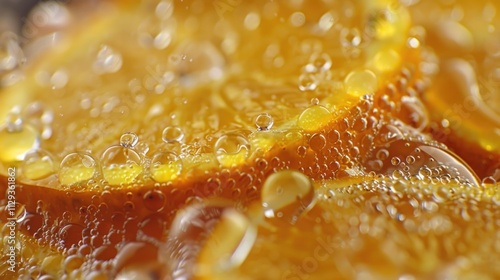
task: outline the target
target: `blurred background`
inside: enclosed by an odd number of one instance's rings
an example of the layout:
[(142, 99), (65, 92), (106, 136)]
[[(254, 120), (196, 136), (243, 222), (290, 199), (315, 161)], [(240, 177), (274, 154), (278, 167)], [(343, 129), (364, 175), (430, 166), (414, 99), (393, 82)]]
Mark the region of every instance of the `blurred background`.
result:
[(12, 31), (16, 33), (19, 33), (24, 20), (27, 16), (29, 12), (40, 0), (0, 0), (0, 32), (2, 33), (6, 31)]

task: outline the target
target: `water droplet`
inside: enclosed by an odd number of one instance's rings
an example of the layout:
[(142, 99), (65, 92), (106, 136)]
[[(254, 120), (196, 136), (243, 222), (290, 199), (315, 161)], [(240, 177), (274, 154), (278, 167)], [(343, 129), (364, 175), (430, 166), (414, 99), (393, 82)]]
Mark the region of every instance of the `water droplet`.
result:
[(401, 100), (401, 112), (403, 116), (407, 116), (408, 120), (407, 122), (412, 126), (421, 132), (428, 125), (429, 121), (429, 117), (426, 109), (424, 105), (419, 98), (415, 97), (403, 96)]
[(360, 97), (366, 94), (373, 94), (376, 90), (378, 86), (377, 76), (370, 70), (356, 70), (349, 73), (344, 80), (345, 88), (348, 93), (353, 94)]
[(250, 151), (250, 145), (247, 138), (242, 135), (236, 134), (225, 134), (220, 137), (217, 141), (214, 146), (214, 150), (216, 154), (217, 159), (222, 165), (227, 166), (231, 166), (240, 164), (244, 162), (249, 155)]
[(69, 76), (66, 70), (60, 69), (53, 73), (51, 77), (50, 78), (50, 82), (49, 80), (52, 89), (59, 89), (64, 88), (67, 84), (69, 80)]
[(139, 137), (138, 139), (138, 137), (135, 133), (127, 132), (123, 134), (122, 134), (120, 138), (120, 145), (125, 148), (133, 148), (137, 145)]
[(172, 36), (170, 32), (167, 30), (163, 30), (157, 34), (153, 40), (153, 46), (157, 49), (161, 50), (167, 48), (170, 44), (172, 40)]
[(18, 112), (11, 112), (7, 117), (5, 125), (0, 128), (0, 147), (3, 147), (0, 151), (0, 161), (6, 163), (22, 161), (30, 150), (39, 148), (40, 144), (40, 135), (31, 125), (23, 124)]
[(359, 30), (356, 28), (344, 28), (341, 30), (340, 37), (340, 41), (342, 46), (347, 48), (352, 47), (358, 47), (361, 43), (361, 36)]
[(401, 62), (401, 58), (398, 52), (392, 49), (384, 49), (375, 54), (375, 55), (372, 62), (375, 69), (381, 72), (387, 72), (392, 71), (398, 68)]
[(327, 31), (332, 28), (336, 21), (337, 21), (337, 17), (333, 10), (322, 15), (320, 19), (319, 20), (318, 25), (322, 30)]
[(190, 205), (178, 211), (170, 229), (167, 245), (161, 256), (166, 256), (165, 261), (169, 264), (172, 275), (179, 279), (188, 279), (194, 276), (204, 276), (234, 268), (243, 262), (252, 248), (256, 238), (256, 229), (245, 216), (234, 209), (229, 201), (213, 200)]
[(144, 206), (149, 210), (155, 212), (161, 211), (165, 205), (166, 201), (164, 193), (158, 190), (151, 190), (147, 192), (146, 193), (143, 198)]
[(248, 13), (244, 20), (244, 26), (246, 29), (251, 31), (257, 29), (260, 24), (260, 16), (258, 13), (254, 12), (249, 12), (251, 13)]
[(182, 142), (184, 138), (184, 134), (181, 128), (180, 128), (176, 126), (168, 126), (163, 130), (162, 135), (162, 140), (167, 143), (180, 143)]
[(309, 144), (312, 150), (313, 149), (315, 151), (321, 151), (326, 145), (326, 139), (324, 135), (319, 133), (316, 133), (312, 135), (309, 141)]
[(9, 71), (14, 69), (24, 61), (24, 55), (22, 50), (18, 42), (17, 36), (13, 33), (7, 32), (3, 32), (0, 38), (0, 73), (4, 71)]
[(58, 175), (59, 181), (64, 185), (70, 185), (81, 182), (89, 180), (94, 177), (97, 171), (97, 164), (95, 160), (91, 155), (84, 153), (71, 153), (66, 155), (61, 162)]
[(497, 182), (494, 177), (490, 176), (483, 178), (481, 183), (482, 183), (483, 186), (490, 185), (495, 185)]
[(318, 85), (318, 81), (316, 75), (312, 73), (304, 73), (300, 75), (299, 78), (298, 86), (301, 91), (312, 91), (316, 89)]
[(111, 185), (129, 184), (133, 182), (138, 175), (142, 173), (141, 156), (133, 149), (125, 148), (119, 145), (115, 145), (106, 149), (101, 156), (100, 161), (101, 161), (102, 173), (105, 180)]
[(317, 131), (322, 127), (328, 124), (331, 120), (331, 114), (329, 110), (325, 107), (320, 105), (313, 105), (303, 111), (299, 117), (297, 123), (298, 126), (306, 131)]
[(264, 215), (268, 218), (281, 218), (292, 224), (295, 224), (302, 213), (312, 208), (315, 201), (315, 189), (310, 179), (305, 175), (297, 171), (287, 170), (271, 174), (266, 180), (263, 185), (261, 193), (262, 201), (262, 205), (264, 209)]
[(320, 54), (316, 54), (312, 55), (310, 59), (310, 63), (313, 67), (316, 73), (317, 72), (322, 72), (330, 70), (330, 69), (332, 65), (332, 61), (330, 57), (327, 53), (322, 53)]
[(256, 117), (255, 124), (258, 130), (261, 131), (266, 131), (272, 128), (274, 121), (272, 117), (272, 116), (267, 113), (264, 113), (260, 114)]
[(391, 160), (391, 164), (395, 166), (399, 165), (401, 162), (400, 158), (398, 157), (392, 157)]
[(95, 72), (99, 74), (112, 73), (118, 72), (122, 66), (122, 58), (121, 54), (112, 49), (110, 46), (102, 45), (97, 54), (96, 60), (94, 61), (93, 68)]
[(163, 20), (167, 19), (171, 17), (174, 11), (174, 3), (170, 0), (163, 0), (165, 1), (160, 1), (157, 5), (155, 9), (155, 14), (158, 18)]
[(295, 12), (291, 14), (289, 20), (291, 25), (295, 27), (299, 27), (305, 24), (306, 18), (306, 16), (301, 12)]
[(27, 153), (21, 166), (21, 171), (24, 177), (31, 180), (39, 180), (47, 177), (51, 175), (55, 172), (55, 164), (53, 158), (47, 151), (40, 149), (36, 149)]
[(182, 162), (180, 158), (176, 154), (169, 152), (157, 152), (153, 157), (151, 161), (150, 171), (153, 179), (158, 182), (167, 182), (172, 180), (178, 177), (182, 170)]

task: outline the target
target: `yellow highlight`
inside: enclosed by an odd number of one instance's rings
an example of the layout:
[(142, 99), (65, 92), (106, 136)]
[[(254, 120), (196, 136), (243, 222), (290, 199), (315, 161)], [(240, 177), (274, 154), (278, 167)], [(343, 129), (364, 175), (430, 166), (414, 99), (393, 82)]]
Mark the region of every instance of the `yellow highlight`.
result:
[(245, 163), (248, 156), (249, 151), (245, 148), (243, 148), (237, 153), (232, 154), (228, 154), (222, 153), (217, 155), (217, 159), (221, 165), (222, 164), (225, 167), (230, 167), (239, 165)]
[(96, 171), (94, 167), (86, 167), (82, 164), (83, 165), (78, 165), (73, 167), (67, 168), (62, 168), (59, 172), (59, 181), (64, 185), (69, 185), (88, 180), (95, 176), (95, 171)]
[(154, 180), (158, 182), (167, 182), (173, 180), (178, 177), (181, 172), (182, 168), (182, 164), (179, 162), (171, 162), (173, 163), (165, 164), (161, 164), (153, 167), (151, 171), (151, 175)]
[(350, 94), (360, 97), (366, 94), (373, 94), (376, 90), (378, 86), (378, 81), (376, 75), (372, 71), (368, 70), (357, 70), (349, 73), (344, 81), (346, 91)]
[(6, 163), (21, 161), (24, 157), (28, 151), (34, 148), (38, 145), (38, 132), (32, 127), (28, 125), (23, 125), (22, 130), (17, 132), (10, 132), (5, 128), (0, 131), (0, 161)]
[(319, 105), (314, 105), (304, 110), (299, 117), (297, 123), (298, 126), (306, 131), (316, 131), (320, 129), (326, 125), (331, 121), (332, 117), (330, 111), (326, 107)]
[(111, 185), (117, 185), (128, 184), (133, 183), (138, 175), (142, 173), (143, 167), (139, 165), (135, 164), (129, 164), (127, 165), (114, 165), (107, 167), (103, 167), (103, 176), (106, 181)]
[(36, 160), (38, 161), (31, 162), (23, 165), (23, 169), (22, 171), (24, 176), (29, 179), (32, 180), (37, 180), (45, 178), (50, 175), (54, 172), (54, 168), (52, 162), (48, 160)]
[(401, 58), (399, 54), (393, 49), (384, 49), (380, 51), (374, 56), (374, 57), (372, 61), (373, 68), (381, 72), (388, 72), (393, 71), (398, 68), (401, 62)]

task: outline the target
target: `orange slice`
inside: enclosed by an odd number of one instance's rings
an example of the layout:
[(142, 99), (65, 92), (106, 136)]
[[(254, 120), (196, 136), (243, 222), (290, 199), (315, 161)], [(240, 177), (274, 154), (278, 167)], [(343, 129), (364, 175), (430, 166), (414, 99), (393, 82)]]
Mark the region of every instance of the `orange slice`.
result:
[[(432, 49), (428, 56), (428, 67), (431, 72), (435, 72), (431, 89), (424, 96), (424, 100), (431, 115), (432, 122), (431, 129), (436, 139), (448, 145), (470, 164), (482, 179), (491, 183), (500, 178), (500, 170), (498, 164), (500, 148), (499, 144), (500, 134), (500, 113), (497, 105), (499, 101), (497, 94), (499, 88), (498, 63), (498, 49), (500, 45), (498, 28), (500, 21), (496, 13), (500, 7), (496, 2), (486, 1), (473, 2), (463, 1), (457, 1), (452, 4), (440, 4), (430, 1), (421, 1), (411, 9), (415, 23), (422, 25), (426, 29), (425, 42)], [(433, 11), (433, 15), (423, 12), (428, 10)], [(424, 35), (416, 29), (420, 36)]]

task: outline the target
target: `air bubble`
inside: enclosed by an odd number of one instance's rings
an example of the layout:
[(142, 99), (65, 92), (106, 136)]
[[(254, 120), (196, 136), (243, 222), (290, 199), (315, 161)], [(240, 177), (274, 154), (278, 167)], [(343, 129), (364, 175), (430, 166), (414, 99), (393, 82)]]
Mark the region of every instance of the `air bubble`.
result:
[(297, 121), (297, 125), (302, 129), (309, 131), (316, 131), (330, 122), (331, 118), (331, 114), (329, 110), (325, 107), (320, 105), (313, 105), (303, 111), (300, 115)]
[(180, 158), (176, 154), (169, 152), (157, 152), (153, 157), (151, 161), (150, 172), (153, 179), (158, 182), (167, 182), (172, 180), (178, 177), (182, 170), (182, 162)]
[(301, 12), (293, 12), (295, 13), (291, 14), (289, 20), (290, 20), (290, 24), (295, 27), (299, 27), (305, 24), (306, 18), (306, 16)]
[(291, 224), (295, 224), (303, 212), (312, 208), (314, 204), (316, 196), (314, 187), (310, 179), (305, 175), (297, 171), (291, 170), (286, 170), (275, 173), (269, 176), (263, 184), (261, 193), (262, 201), (262, 205), (265, 217), (270, 218), (277, 218), (285, 220)]
[(356, 70), (349, 73), (346, 77), (344, 81), (345, 87), (348, 93), (353, 94), (360, 97), (366, 94), (373, 94), (378, 87), (378, 83), (376, 75), (372, 71), (368, 70)]
[(128, 132), (123, 134), (122, 134), (120, 138), (120, 145), (125, 148), (133, 148), (137, 145), (139, 137), (134, 133)]
[(112, 49), (110, 46), (102, 45), (97, 54), (96, 60), (94, 61), (93, 68), (96, 73), (100, 74), (109, 73), (113, 73), (117, 72), (121, 69), (122, 65), (122, 58), (121, 54)]
[(89, 180), (95, 176), (97, 171), (97, 164), (95, 160), (91, 155), (84, 153), (70, 153), (64, 157), (60, 164), (58, 176), (60, 183), (64, 185), (70, 185), (81, 182)]
[(46, 151), (41, 149), (36, 149), (27, 153), (21, 166), (21, 171), (24, 177), (31, 180), (39, 180), (47, 177), (55, 173), (55, 163), (52, 156)]
[(146, 193), (143, 198), (143, 202), (146, 209), (151, 210), (149, 211), (157, 212), (162, 210), (166, 203), (166, 199), (164, 193), (158, 190), (151, 190), (147, 192)]
[(242, 135), (236, 134), (225, 134), (220, 137), (217, 141), (214, 146), (214, 150), (216, 154), (217, 159), (222, 165), (227, 166), (231, 166), (240, 164), (244, 162), (249, 155), (250, 151), (250, 145), (248, 139)]
[(361, 36), (359, 30), (356, 28), (350, 28), (352, 29), (347, 28), (343, 28), (341, 31), (340, 36), (340, 41), (342, 46), (346, 48), (354, 47), (358, 47), (361, 43)]
[(259, 14), (255, 12), (248, 13), (244, 20), (244, 26), (246, 29), (251, 31), (256, 29), (259, 27), (260, 23), (260, 16)]
[(401, 162), (400, 158), (398, 157), (392, 157), (391, 160), (391, 164), (395, 166), (399, 165)]
[(316, 76), (314, 74), (310, 73), (304, 73), (299, 76), (299, 81), (298, 86), (301, 91), (312, 91), (316, 89), (318, 85), (318, 81)]
[(495, 185), (497, 182), (494, 177), (490, 176), (483, 178), (481, 182), (481, 183), (483, 186), (490, 185)]
[(319, 20), (318, 25), (323, 31), (327, 31), (331, 29), (334, 25), (337, 20), (337, 16), (332, 12), (328, 12), (324, 14), (323, 14)]
[(175, 143), (180, 143), (182, 142), (184, 138), (184, 134), (181, 128), (176, 126), (168, 126), (163, 130), (162, 135), (162, 140), (165, 142), (170, 144)]
[(236, 267), (244, 261), (254, 244), (256, 237), (256, 229), (245, 216), (235, 210), (227, 200), (213, 200), (190, 205), (178, 211), (170, 229), (167, 243), (161, 256), (165, 256), (164, 261), (168, 264), (173, 276), (177, 279), (189, 279), (195, 276), (204, 276)]
[(315, 151), (320, 151), (325, 148), (326, 144), (326, 139), (324, 135), (319, 133), (316, 133), (312, 135), (309, 141), (309, 144), (312, 150), (313, 149)]
[(69, 78), (68, 74), (66, 70), (61, 69), (54, 72), (50, 78), (50, 85), (52, 89), (59, 89), (64, 88), (67, 84), (69, 80)]
[(3, 147), (0, 151), (0, 161), (6, 163), (22, 161), (30, 150), (39, 148), (40, 144), (40, 134), (30, 125), (24, 124), (18, 112), (11, 112), (7, 117), (5, 125), (0, 128), (0, 147)]
[(311, 57), (310, 62), (310, 63), (313, 67), (316, 73), (317, 72), (322, 72), (330, 70), (332, 63), (331, 57), (326, 53), (322, 53), (320, 54), (316, 54)]
[(155, 14), (157, 18), (163, 20), (167, 19), (171, 17), (174, 11), (174, 5), (172, 1), (170, 0), (163, 0), (165, 1), (160, 1), (156, 6), (155, 10)]
[(272, 128), (274, 121), (272, 117), (272, 116), (267, 113), (264, 113), (260, 114), (256, 117), (255, 124), (258, 130), (261, 131), (266, 131)]
[(142, 173), (141, 157), (135, 150), (123, 147), (119, 145), (115, 145), (106, 149), (101, 156), (100, 161), (101, 161), (102, 173), (105, 180), (111, 185), (119, 185), (132, 183), (138, 175)]

